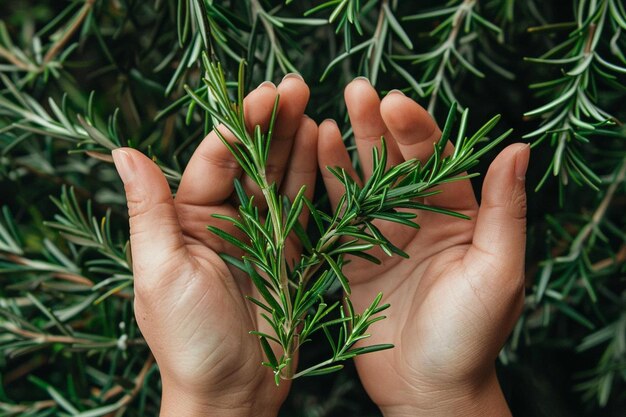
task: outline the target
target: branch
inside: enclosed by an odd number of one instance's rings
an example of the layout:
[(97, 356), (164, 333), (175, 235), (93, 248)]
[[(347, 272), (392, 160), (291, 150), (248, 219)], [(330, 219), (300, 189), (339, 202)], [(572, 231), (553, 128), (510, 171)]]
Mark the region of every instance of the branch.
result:
[[(51, 344), (56, 343), (72, 345), (78, 344), (82, 345), (86, 345), (94, 347), (101, 347), (104, 343), (107, 345), (114, 346), (118, 344), (118, 340), (114, 339), (104, 342), (94, 342), (96, 341), (84, 338), (77, 338), (69, 336), (63, 336), (51, 335), (25, 330), (18, 327), (11, 323), (6, 323), (2, 326), (10, 332), (26, 339), (29, 339), (40, 344)], [(129, 345), (136, 345), (145, 344), (144, 339), (134, 339), (124, 342)]]
[[(131, 391), (123, 396), (117, 403), (120, 404), (120, 408), (128, 405), (137, 395), (140, 391), (144, 384), (144, 382), (149, 371), (155, 361), (154, 356), (150, 353), (142, 368), (135, 378), (134, 381), (134, 386)], [(105, 394), (105, 398), (107, 397)]]
[(601, 270), (620, 263), (626, 261), (626, 244), (623, 244), (620, 248), (618, 252), (614, 256), (600, 260), (593, 264), (591, 268), (593, 272), (597, 272)]
[(37, 69), (33, 66), (29, 63), (26, 63), (22, 61), (8, 50), (1, 46), (0, 47), (0, 56), (4, 58), (11, 63), (17, 67), (25, 71), (32, 71)]
[(85, 3), (82, 8), (76, 19), (69, 27), (62, 37), (57, 40), (48, 51), (45, 56), (43, 62), (44, 65), (48, 64), (51, 60), (55, 58), (58, 53), (62, 50), (65, 45), (73, 35), (79, 28), (93, 7), (95, 0), (85, 0)]
[(608, 208), (612, 201), (618, 188), (624, 180), (626, 176), (626, 157), (622, 161), (620, 169), (613, 179), (603, 199), (596, 209), (592, 217), (590, 222), (585, 225), (572, 244), (569, 254), (555, 259), (556, 262), (570, 262), (577, 258), (582, 250), (583, 245), (600, 223), (604, 217)]
[(39, 401), (26, 405), (17, 405), (0, 402), (0, 410), (3, 410), (11, 414), (20, 413), (20, 414), (25, 413), (29, 411), (34, 411), (46, 409), (54, 407), (58, 404), (55, 400), (45, 400), (43, 401)]
[(445, 74), (444, 74), (447, 63), (450, 57), (451, 50), (454, 46), (464, 19), (468, 11), (474, 7), (476, 0), (465, 0), (458, 8), (453, 19), (452, 29), (445, 43), (448, 45), (440, 64), (435, 78), (435, 86), (432, 91), (428, 107), (428, 112), (433, 115), (434, 113), (435, 106), (441, 85), (443, 82)]

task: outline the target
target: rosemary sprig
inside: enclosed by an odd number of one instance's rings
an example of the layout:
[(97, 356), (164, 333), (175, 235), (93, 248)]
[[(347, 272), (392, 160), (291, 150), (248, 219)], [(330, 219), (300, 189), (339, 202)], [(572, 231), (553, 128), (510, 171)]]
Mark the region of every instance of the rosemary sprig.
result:
[[(439, 100), (447, 104), (454, 102), (456, 98), (452, 84), (462, 70), (470, 73), (479, 78), (484, 78), (485, 74), (474, 63), (476, 56), (474, 45), (476, 40), (481, 38), (480, 31), (484, 30), (498, 37), (499, 41), (503, 41), (503, 34), (501, 29), (480, 14), (478, 0), (457, 0), (450, 3), (448, 7), (435, 9), (403, 17), (403, 20), (411, 22), (438, 19), (440, 23), (428, 34), (436, 40), (436, 44), (425, 52), (411, 55), (407, 54), (397, 55), (391, 58), (398, 61), (409, 60), (414, 64), (420, 66), (422, 75), (418, 81), (405, 76), (417, 94), (423, 97), (429, 97), (428, 108), (429, 112), (433, 113)], [(490, 66), (497, 67), (494, 61), (489, 61)]]
[[(620, 133), (611, 128), (617, 120), (599, 104), (599, 88), (602, 84), (617, 88), (619, 74), (626, 74), (626, 60), (617, 43), (622, 30), (626, 29), (626, 11), (620, 1), (602, 0), (601, 1), (579, 2), (573, 27), (566, 40), (558, 44), (538, 58), (525, 58), (529, 62), (560, 67), (560, 76), (551, 80), (532, 84), (531, 88), (548, 98), (545, 104), (525, 113), (525, 117), (541, 117), (541, 126), (523, 137), (534, 139), (534, 148), (546, 141), (555, 151), (543, 178), (537, 185), (538, 190), (551, 175), (559, 178), (560, 184), (565, 185), (572, 181), (579, 185), (585, 184), (596, 190), (601, 182), (600, 178), (589, 166), (582, 152), (583, 146), (600, 137), (619, 137)], [(610, 43), (609, 49), (614, 57), (608, 58), (601, 48)], [(544, 27), (530, 28), (530, 31), (541, 31)], [(617, 58), (621, 63), (613, 63)], [(553, 28), (547, 24), (548, 30)]]
[[(66, 8), (61, 14), (46, 25), (37, 35), (28, 52), (16, 47), (13, 43), (4, 23), (0, 20), (0, 71), (7, 71), (25, 74), (21, 81), (28, 82), (42, 76), (46, 81), (50, 74), (56, 78), (60, 78), (60, 70), (68, 57), (76, 48), (77, 44), (71, 44), (70, 41), (83, 25), (94, 8), (95, 0), (85, 0), (81, 2), (75, 2)], [(50, 34), (50, 43), (42, 46), (41, 35)], [(63, 19), (72, 14), (72, 19), (64, 24)], [(9, 65), (1, 65), (2, 61), (7, 61)], [(82, 7), (76, 8), (77, 3), (82, 3)]]
[[(359, 66), (361, 72), (369, 78), (372, 84), (376, 85), (380, 72), (385, 69), (385, 60), (391, 50), (395, 50), (405, 52), (413, 49), (413, 44), (409, 36), (401, 24), (395, 12), (398, 6), (398, 1), (384, 0), (364, 3), (360, 0), (343, 0), (339, 1), (326, 1), (307, 11), (306, 15), (311, 14), (327, 9), (332, 10), (328, 18), (328, 23), (336, 25), (336, 33), (343, 32), (343, 46), (345, 51), (330, 61), (321, 76), (322, 82), (337, 65), (358, 53), (362, 53)], [(367, 36), (364, 40), (357, 45), (353, 45), (353, 29), (360, 37)], [(412, 78), (401, 68), (398, 73), (404, 77)], [(364, 27), (369, 29), (367, 35)], [(393, 66), (396, 71), (399, 66)]]
[[(237, 143), (228, 142), (219, 129), (214, 130), (245, 172), (261, 189), (268, 208), (267, 218), (263, 218), (253, 199), (248, 197), (239, 183), (234, 184), (240, 203), (238, 218), (220, 215), (216, 217), (230, 222), (247, 236), (245, 241), (214, 226), (208, 229), (245, 253), (241, 259), (224, 256), (227, 261), (247, 273), (259, 291), (260, 299), (247, 298), (266, 312), (262, 314), (275, 333), (251, 332), (259, 337), (268, 359), (262, 364), (274, 370), (277, 385), (281, 377), (287, 379), (335, 371), (342, 367), (339, 362), (359, 355), (393, 347), (387, 344), (353, 347), (357, 341), (367, 338), (369, 326), (385, 317), (376, 315), (388, 308), (388, 304), (380, 305), (382, 294), (378, 295), (363, 313), (357, 314), (350, 303), (350, 284), (342, 269), (348, 255), (361, 257), (376, 263), (380, 261), (366, 252), (378, 245), (388, 255), (396, 254), (407, 257), (406, 253), (392, 244), (373, 223), (378, 219), (417, 228), (415, 210), (427, 210), (459, 217), (466, 217), (446, 209), (426, 205), (416, 200), (436, 193), (433, 188), (444, 183), (473, 176), (462, 174), (477, 164), (480, 157), (509, 135), (510, 130), (479, 150), (474, 148), (494, 127), (500, 117), (495, 117), (469, 138), (464, 137), (468, 112), (463, 113), (455, 154), (444, 157), (443, 150), (451, 135), (456, 111), (454, 105), (450, 112), (442, 136), (434, 148), (434, 154), (425, 164), (413, 159), (386, 170), (387, 154), (384, 138), (380, 149), (373, 149), (373, 176), (361, 187), (343, 169), (328, 167), (347, 190), (333, 215), (329, 215), (316, 208), (304, 195), (304, 186), (291, 203), (279, 195), (275, 184), (268, 182), (265, 170), (278, 103), (276, 98), (267, 133), (257, 125), (251, 134), (246, 128), (243, 101), (244, 63), (240, 63), (236, 101), (231, 102), (224, 73), (220, 63), (211, 61), (205, 53), (207, 101), (190, 88), (186, 89), (194, 101), (214, 119), (214, 125), (221, 124), (235, 136)], [(324, 332), (333, 351), (332, 358), (299, 372), (295, 372), (292, 362), (294, 355), (309, 337), (320, 330)], [(346, 294), (346, 305), (339, 308), (340, 319), (328, 319), (339, 304), (327, 305), (323, 300), (336, 279)], [(292, 232), (299, 238), (305, 251), (298, 262), (290, 266), (284, 256), (287, 238)], [(297, 220), (304, 209), (309, 210), (321, 237), (314, 245)], [(279, 344), (283, 353), (279, 358), (275, 356), (268, 341)], [(331, 326), (339, 326), (339, 336), (334, 338), (329, 330)]]

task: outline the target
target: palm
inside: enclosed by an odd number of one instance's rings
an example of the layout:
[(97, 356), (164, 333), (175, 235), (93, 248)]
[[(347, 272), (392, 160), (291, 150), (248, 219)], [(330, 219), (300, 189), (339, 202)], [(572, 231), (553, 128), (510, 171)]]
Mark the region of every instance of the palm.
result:
[[(509, 261), (503, 261), (490, 251), (490, 240), (499, 241), (505, 238), (503, 228), (489, 222), (488, 210), (494, 216), (507, 207), (487, 207), (495, 204), (483, 201), (485, 215), (479, 217), (479, 209), (469, 179), (445, 185), (441, 194), (429, 198), (425, 202), (469, 215), (472, 220), (464, 220), (430, 212), (417, 212), (421, 229), (417, 231), (396, 224), (378, 223), (381, 232), (411, 257), (407, 260), (398, 257), (388, 258), (380, 251), (372, 253), (384, 262), (378, 267), (361, 259), (353, 259), (344, 269), (353, 289), (351, 299), (357, 309), (364, 310), (379, 291), (384, 294), (384, 300), (391, 304), (387, 319), (372, 329), (372, 336), (366, 343), (394, 343), (394, 349), (355, 358), (357, 367), (366, 390), (378, 405), (407, 403), (406, 393), (416, 390), (444, 389), (471, 377), (479, 370), (489, 368), (512, 326), (522, 301), (521, 283), (523, 254), (512, 254)], [(431, 154), (433, 142), (438, 139), (439, 131), (426, 112), (415, 103), (400, 94), (391, 94), (381, 102), (375, 91), (363, 81), (352, 82), (346, 89), (346, 102), (366, 180), (371, 170), (371, 149), (382, 135), (387, 139), (391, 165), (413, 157), (425, 161)], [(328, 123), (320, 126), (320, 164), (323, 170), (326, 166), (340, 166), (356, 177), (338, 130)], [(327, 173), (324, 177), (331, 200), (336, 204), (342, 192), (340, 185)], [(517, 284), (501, 290), (492, 285), (501, 275), (509, 275)], [(485, 188), (498, 193), (498, 180), (492, 176), (486, 181)], [(454, 149), (449, 144), (445, 152), (449, 154)], [(497, 166), (497, 170), (511, 169)]]
[[(237, 218), (237, 209), (230, 203), (207, 207), (190, 206), (175, 201), (189, 259), (173, 261), (178, 265), (189, 263), (188, 279), (180, 278), (180, 282), (185, 282), (185, 288), (170, 291), (173, 297), (173, 303), (181, 310), (167, 314), (171, 318), (190, 317), (189, 325), (180, 326), (180, 322), (171, 324), (179, 326), (179, 338), (194, 350), (191, 355), (188, 348), (172, 350), (180, 353), (177, 361), (194, 374), (185, 378), (190, 380), (205, 381), (215, 379), (245, 365), (244, 371), (258, 381), (256, 386), (268, 385), (275, 392), (272, 371), (259, 367), (264, 358), (263, 352), (256, 338), (249, 335), (249, 330), (271, 331), (267, 323), (260, 315), (262, 311), (256, 305), (245, 300), (245, 296), (260, 297), (250, 279), (241, 271), (225, 263), (218, 254), (224, 253), (239, 259), (244, 254), (205, 229), (207, 225), (215, 226), (233, 235), (241, 233), (232, 224), (213, 218), (214, 213)], [(287, 251), (292, 254), (299, 249), (289, 240)], [(281, 391), (286, 393), (289, 383), (283, 383)], [(247, 385), (252, 381), (244, 380)], [(247, 360), (242, 364), (242, 357)]]
[[(259, 327), (258, 313), (252, 304), (245, 301), (245, 295), (251, 295), (249, 280), (230, 269), (217, 254), (230, 251), (215, 237), (206, 232), (206, 225), (216, 222), (210, 215), (215, 213), (235, 215), (235, 209), (229, 205), (201, 208), (186, 208), (184, 204), (176, 203), (186, 250), (181, 252), (180, 259), (170, 259), (177, 270), (162, 272), (178, 274), (177, 280), (162, 293), (161, 305), (168, 308), (154, 320), (159, 320), (164, 328), (176, 330), (168, 349), (166, 362), (174, 364), (181, 380), (188, 381), (190, 387), (211, 386), (218, 383), (221, 387), (239, 391), (251, 385), (261, 389), (273, 386), (272, 374), (268, 369), (259, 367), (264, 358), (258, 342), (248, 332)], [(249, 378), (241, 379), (238, 374), (245, 374)], [(286, 393), (286, 383), (281, 392)], [(139, 307), (136, 314), (142, 314)]]

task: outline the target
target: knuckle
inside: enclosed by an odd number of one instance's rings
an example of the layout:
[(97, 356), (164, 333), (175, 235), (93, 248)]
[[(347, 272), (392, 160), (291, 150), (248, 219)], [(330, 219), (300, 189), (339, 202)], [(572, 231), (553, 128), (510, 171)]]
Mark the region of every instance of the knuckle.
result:
[(289, 168), (289, 173), (292, 174), (300, 175), (301, 174), (306, 175), (315, 174), (317, 171), (316, 165), (309, 166), (301, 165), (294, 165)]
[(517, 220), (525, 221), (527, 210), (527, 198), (523, 187), (517, 187), (504, 197), (498, 196), (497, 198), (491, 197), (488, 200), (484, 201), (485, 205), (492, 209), (506, 213), (510, 217)]
[(285, 164), (282, 164), (269, 162), (266, 166), (265, 171), (266, 169), (266, 174), (269, 176), (279, 177), (281, 176), (285, 169)]
[(215, 153), (209, 152), (202, 152), (198, 153), (201, 160), (205, 163), (212, 166), (223, 169), (232, 170), (234, 171), (239, 169), (239, 165), (230, 152), (221, 142), (219, 145), (220, 147), (221, 145), (220, 152)]
[(356, 137), (356, 140), (359, 141), (374, 145), (380, 145), (381, 141), (381, 139), (384, 135), (385, 132), (382, 132), (378, 135), (374, 135), (362, 136)]
[(128, 200), (128, 205), (130, 229), (131, 236), (147, 232), (146, 227), (152, 226), (156, 223), (148, 221), (148, 218), (158, 219), (158, 223), (159, 227), (177, 224), (178, 220), (176, 213), (171, 202), (167, 201), (152, 202), (148, 200)]

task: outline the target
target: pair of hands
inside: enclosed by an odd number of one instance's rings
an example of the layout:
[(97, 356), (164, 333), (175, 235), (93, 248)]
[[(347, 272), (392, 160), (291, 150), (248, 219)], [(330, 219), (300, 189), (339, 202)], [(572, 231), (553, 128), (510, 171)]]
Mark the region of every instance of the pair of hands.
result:
[[(510, 415), (495, 375), (494, 361), (523, 306), (525, 234), (525, 201), (524, 178), (529, 158), (529, 146), (515, 143), (502, 151), (492, 163), (484, 183), (481, 207), (477, 203), (469, 179), (447, 184), (440, 194), (427, 198), (428, 203), (461, 212), (473, 218), (469, 221), (429, 212), (419, 212), (420, 231), (381, 222), (381, 232), (411, 256), (409, 260), (379, 256), (383, 263), (378, 266), (355, 259), (344, 270), (351, 283), (352, 301), (359, 312), (381, 291), (392, 306), (385, 321), (375, 326), (370, 343), (394, 343), (396, 348), (354, 358), (365, 390), (386, 416), (451, 415)], [(256, 307), (243, 297), (255, 291), (249, 280), (228, 267), (217, 254), (233, 250), (205, 229), (209, 223), (223, 228), (227, 224), (210, 216), (215, 213), (236, 215), (232, 180), (239, 178), (249, 194), (260, 194), (213, 132), (198, 147), (185, 170), (175, 200), (160, 169), (151, 160), (135, 150), (124, 148), (113, 152), (115, 164), (125, 187), (129, 210), (135, 289), (135, 314), (140, 327), (158, 363), (163, 382), (162, 416), (275, 416), (289, 391), (289, 380), (276, 387), (271, 370), (259, 365), (264, 358), (258, 340), (247, 333), (262, 324)], [(280, 185), (281, 193), (293, 199), (302, 185), (307, 185), (309, 199), (312, 195), (319, 166), (332, 204), (336, 205), (344, 188), (324, 167), (339, 166), (358, 179), (335, 121), (325, 120), (320, 126), (303, 114), (309, 98), (309, 88), (299, 76), (290, 73), (277, 87), (266, 81), (248, 95), (244, 101), (247, 126), (267, 127), (276, 94), (281, 94), (268, 167), (270, 179)], [(379, 145), (381, 135), (387, 139), (390, 165), (414, 158), (426, 161), (441, 131), (423, 108), (399, 92), (391, 92), (382, 101), (367, 80), (359, 78), (347, 85), (345, 99), (365, 177), (371, 174), (371, 147)], [(230, 141), (235, 139), (224, 128), (220, 129)], [(449, 143), (445, 152), (454, 152)]]

